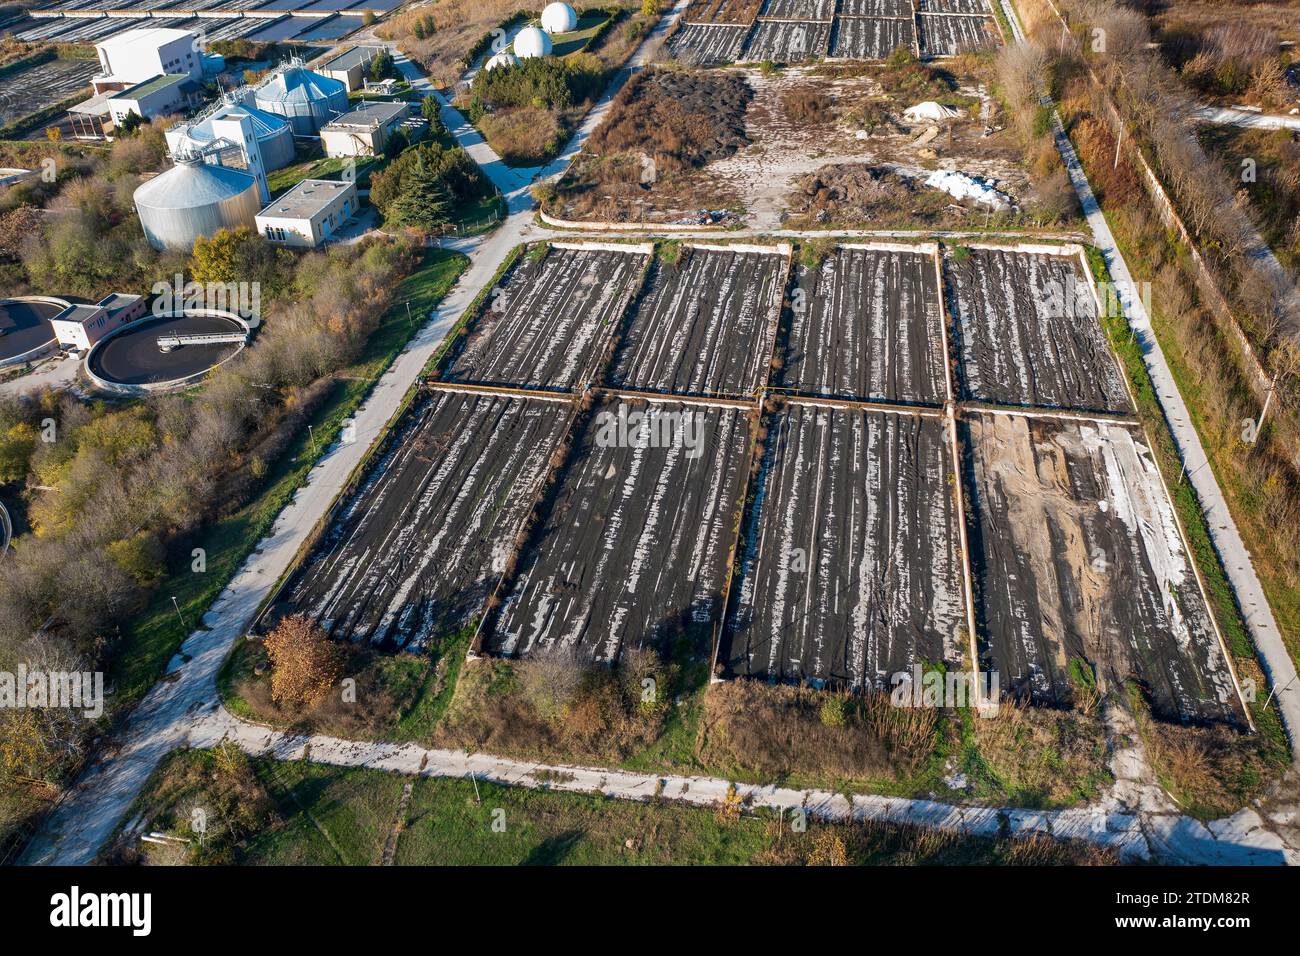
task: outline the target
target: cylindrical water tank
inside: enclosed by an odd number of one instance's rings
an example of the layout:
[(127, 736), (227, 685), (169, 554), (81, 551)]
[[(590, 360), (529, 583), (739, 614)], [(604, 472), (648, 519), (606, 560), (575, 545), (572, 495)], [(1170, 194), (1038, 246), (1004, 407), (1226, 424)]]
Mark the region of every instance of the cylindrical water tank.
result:
[(292, 128), (294, 135), (305, 136), (317, 135), (321, 126), (349, 110), (346, 87), (343, 83), (294, 65), (287, 68), (269, 79), (254, 91), (254, 104), (256, 108), (285, 118)]
[(574, 9), (569, 4), (561, 2), (552, 2), (545, 7), (541, 15), (541, 27), (547, 33), (553, 35), (567, 33), (573, 31), (577, 25), (577, 15)]
[(254, 176), (241, 170), (187, 160), (143, 184), (134, 192), (134, 200), (146, 238), (157, 250), (190, 250), (199, 236), (210, 236), (223, 228), (252, 227), (260, 205), (257, 181)]
[(535, 27), (529, 26), (522, 29), (517, 35), (513, 44), (513, 49), (516, 56), (521, 59), (541, 57), (549, 55), (552, 50), (552, 43), (549, 35)]
[(251, 118), (255, 137), (262, 155), (264, 167), (267, 171), (274, 171), (292, 163), (296, 155), (292, 129), (287, 120), (280, 116), (266, 112), (250, 105), (227, 105), (216, 110), (209, 116), (193, 124), (182, 123), (165, 130), (165, 137), (170, 153), (175, 156), (200, 150), (215, 140), (211, 121), (244, 113)]

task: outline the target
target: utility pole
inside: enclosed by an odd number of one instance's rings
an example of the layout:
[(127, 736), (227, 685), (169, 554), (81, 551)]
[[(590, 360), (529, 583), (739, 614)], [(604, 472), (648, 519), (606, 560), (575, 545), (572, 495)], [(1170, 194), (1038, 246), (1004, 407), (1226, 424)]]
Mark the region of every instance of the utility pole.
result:
[(1266, 398), (1257, 421), (1255, 431), (1256, 437), (1260, 434), (1275, 391), (1276, 391), (1279, 375), (1275, 374), (1266, 394)]

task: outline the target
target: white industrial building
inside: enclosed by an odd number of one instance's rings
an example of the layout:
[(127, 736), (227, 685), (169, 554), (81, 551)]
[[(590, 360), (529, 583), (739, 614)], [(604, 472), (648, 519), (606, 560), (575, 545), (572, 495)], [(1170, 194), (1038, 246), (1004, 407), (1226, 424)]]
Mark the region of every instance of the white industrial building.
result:
[(324, 76), (341, 82), (345, 85), (347, 92), (351, 93), (363, 88), (367, 78), (371, 62), (382, 50), (378, 47), (358, 46), (333, 55), (321, 62), (315, 71)]
[(320, 134), (326, 157), (354, 157), (377, 156), (383, 153), (386, 144), (393, 131), (401, 125), (407, 116), (407, 104), (400, 102), (363, 102), (358, 107), (321, 127)]
[(301, 182), (261, 210), (256, 217), (256, 228), (269, 241), (293, 247), (314, 248), (327, 241), (356, 213), (358, 200), (355, 182), (346, 180), (318, 180), (309, 179)]
[(61, 312), (49, 320), (59, 344), (78, 350), (88, 350), (96, 342), (113, 330), (143, 317), (145, 312), (145, 301), (141, 296), (121, 293), (113, 293), (95, 304), (70, 304)]
[(196, 48), (197, 36), (191, 31), (167, 28), (144, 28), (124, 32), (95, 45), (102, 72), (92, 80), (96, 93), (114, 90), (121, 90), (161, 75), (184, 75), (196, 82), (201, 80), (203, 72), (202, 53)]
[[(172, 126), (164, 132), (169, 151), (173, 157), (207, 149), (219, 138), (215, 127), (229, 128), (221, 121), (247, 116), (250, 121), (265, 171), (274, 171), (292, 163), (295, 157), (295, 144), (292, 130), (284, 117), (268, 113), (240, 100), (239, 96), (228, 94), (223, 100), (192, 118)], [(222, 157), (209, 155), (208, 162), (217, 162)]]
[(155, 77), (109, 95), (105, 101), (108, 113), (114, 125), (120, 125), (128, 115), (134, 114), (145, 120), (185, 112), (202, 101), (200, 86), (186, 74), (168, 74)]

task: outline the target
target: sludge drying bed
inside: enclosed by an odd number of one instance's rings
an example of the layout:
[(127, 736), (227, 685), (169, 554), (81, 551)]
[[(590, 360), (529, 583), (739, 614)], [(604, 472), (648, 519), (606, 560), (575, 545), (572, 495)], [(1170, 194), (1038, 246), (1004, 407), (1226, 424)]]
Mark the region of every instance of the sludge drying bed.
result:
[(1111, 691), (1130, 678), (1145, 686), (1157, 714), (1170, 719), (1233, 720), (1241, 715), (1230, 670), (1178, 529), (1173, 509), (1140, 428), (1126, 424), (996, 413), (968, 414), (962, 424), (977, 619), (986, 666), (998, 672), (1002, 691), (1060, 706), (1075, 700), (1072, 662), (1094, 665), (1102, 687)]
[(943, 423), (938, 417), (903, 411), (893, 413), (794, 401), (771, 419), (762, 472), (745, 528), (741, 568), (724, 637), (721, 659), (731, 674), (835, 684), (861, 690), (889, 688), (891, 676), (923, 663), (961, 665), (966, 618), (951, 460)]
[(638, 302), (615, 357), (610, 383), (620, 389), (687, 395), (751, 396), (766, 380), (788, 271), (788, 248), (682, 246), (678, 262), (655, 261), (645, 294)]
[[(630, 648), (663, 646), (679, 634), (708, 635), (721, 613), (721, 596), (748, 463), (750, 412), (745, 408), (657, 401), (630, 403), (616, 401), (596, 408), (578, 439), (575, 453), (549, 503), (541, 525), (518, 562), (518, 571), (484, 630), (483, 650), (504, 654), (563, 653), (585, 659), (612, 660)], [(636, 412), (658, 415), (639, 447), (619, 418)]]
[(1096, 302), (1077, 255), (972, 247), (963, 258), (946, 253), (944, 264), (960, 357), (961, 397), (990, 403), (1132, 414), (1134, 410), (1124, 380), (1099, 321)]
[(804, 394), (848, 399), (941, 405), (947, 396), (939, 283), (936, 261), (931, 249), (841, 247), (824, 257), (816, 268), (798, 267), (796, 285), (792, 292), (790, 324), (779, 382), (781, 387)]
[(489, 295), (463, 343), (459, 343), (441, 377), (441, 381), (552, 390), (569, 390), (588, 379), (603, 347), (637, 288), (649, 253), (632, 245), (623, 250), (553, 244), (539, 260), (520, 260), (494, 294)]
[(356, 492), (347, 500), (318, 545), (286, 587), (276, 612), (308, 614), (336, 638), (414, 649), (465, 626), (477, 615), (506, 565), (516, 535), (571, 417), (567, 401), (434, 391), (421, 397), (397, 428), (390, 446), (377, 460)]

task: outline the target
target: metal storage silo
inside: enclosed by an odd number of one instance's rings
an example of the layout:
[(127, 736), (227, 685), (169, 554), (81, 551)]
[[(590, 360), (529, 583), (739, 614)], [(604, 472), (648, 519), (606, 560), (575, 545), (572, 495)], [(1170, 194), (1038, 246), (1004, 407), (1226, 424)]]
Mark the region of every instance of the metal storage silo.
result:
[(254, 91), (254, 104), (258, 109), (286, 118), (295, 136), (316, 136), (321, 126), (349, 110), (346, 87), (342, 82), (310, 71), (294, 63), (271, 77)]
[(198, 237), (212, 235), (221, 228), (252, 227), (260, 205), (257, 178), (242, 170), (207, 164), (195, 157), (184, 157), (173, 168), (144, 183), (135, 191), (134, 200), (146, 238), (157, 250), (190, 250)]

